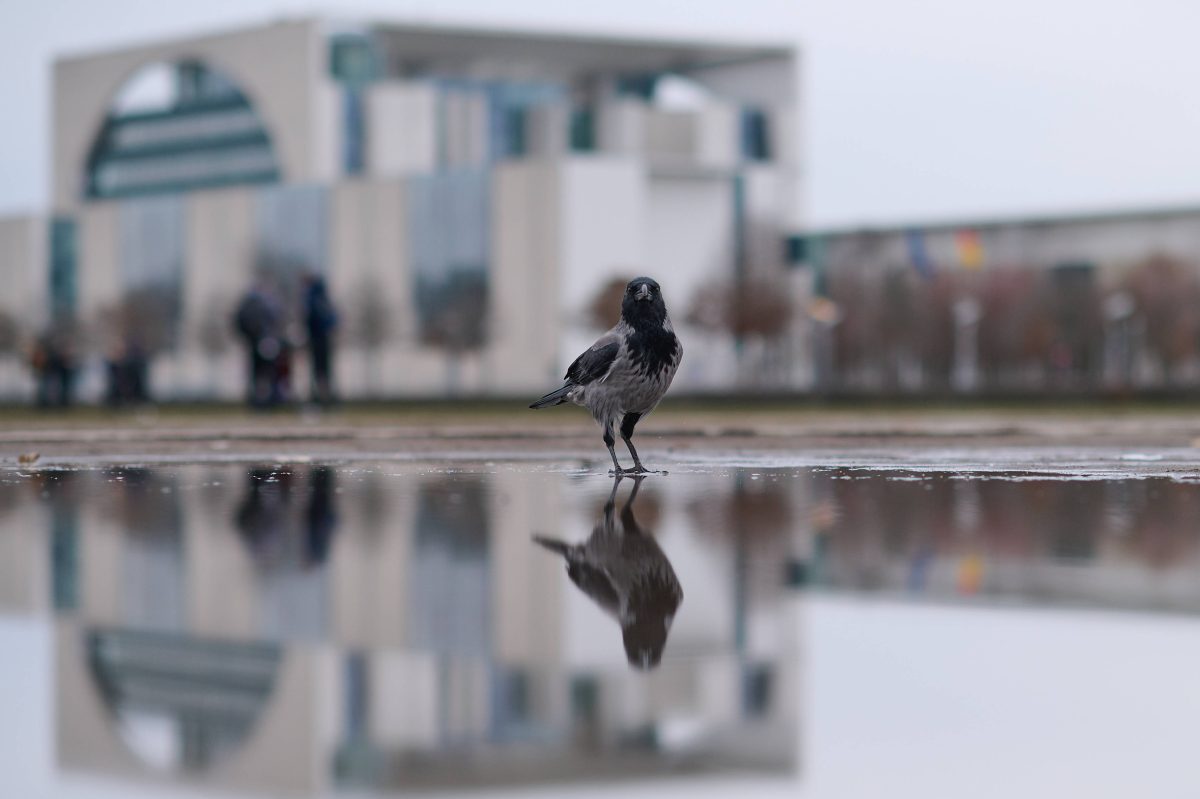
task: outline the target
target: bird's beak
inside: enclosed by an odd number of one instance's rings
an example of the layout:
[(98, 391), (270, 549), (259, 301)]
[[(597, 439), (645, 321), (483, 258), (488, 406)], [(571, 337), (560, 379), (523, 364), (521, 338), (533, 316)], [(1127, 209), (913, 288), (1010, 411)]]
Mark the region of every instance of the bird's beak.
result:
[(635, 296), (636, 300), (641, 301), (651, 299), (650, 286), (643, 284), (639, 287)]

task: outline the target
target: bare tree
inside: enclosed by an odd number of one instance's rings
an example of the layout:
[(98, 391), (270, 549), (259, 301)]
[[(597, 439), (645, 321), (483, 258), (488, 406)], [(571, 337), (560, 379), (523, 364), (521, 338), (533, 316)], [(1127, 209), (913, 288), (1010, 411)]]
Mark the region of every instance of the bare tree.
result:
[(121, 348), (135, 346), (149, 357), (160, 353), (174, 346), (176, 338), (176, 321), (178, 317), (178, 301), (171, 291), (156, 286), (149, 286), (130, 291), (115, 303), (101, 310), (95, 321), (98, 330), (107, 341), (110, 348)]
[(20, 352), (22, 341), (22, 334), (21, 327), (16, 318), (8, 311), (0, 310), (0, 359), (18, 356)]
[[(694, 296), (686, 318), (688, 322), (706, 330), (725, 333), (733, 337), (738, 354), (739, 370), (743, 382), (762, 383), (770, 375), (767, 366), (768, 348), (788, 331), (794, 315), (794, 306), (785, 282), (763, 278), (744, 278), (739, 280), (722, 280), (712, 281), (700, 287)], [(760, 346), (759, 361), (750, 368), (745, 355), (745, 344), (751, 340)]]
[(7, 361), (18, 362), (22, 351), (23, 340), (21, 327), (16, 318), (10, 313), (4, 310), (0, 310), (0, 365)]
[(449, 358), (448, 389), (453, 393), (457, 391), (461, 361), (466, 354), (480, 349), (486, 344), (488, 325), (488, 301), (486, 277), (481, 274), (465, 271), (455, 274), (435, 287), (427, 286), (421, 290), (423, 315), (420, 334), (421, 343), (442, 349)]
[(232, 314), (234, 303), (228, 299), (214, 295), (208, 299), (204, 312), (196, 327), (196, 340), (208, 363), (210, 372), (210, 384), (216, 385), (220, 358), (233, 346), (232, 325)]
[(617, 276), (610, 279), (599, 289), (587, 306), (586, 311), (586, 317), (590, 326), (600, 330), (607, 330), (613, 326), (619, 321), (623, 296), (627, 285), (632, 277)]
[(982, 278), (978, 291), (981, 313), (978, 336), (981, 372), (993, 388), (1018, 384), (1022, 377), (1042, 369), (1049, 361), (1056, 335), (1056, 327), (1043, 271), (1032, 267), (1012, 266), (989, 271)]
[(1138, 264), (1125, 278), (1122, 287), (1133, 296), (1140, 317), (1144, 325), (1146, 346), (1162, 368), (1164, 380), (1170, 383), (1177, 368), (1197, 353), (1197, 340), (1200, 335), (1200, 284), (1191, 266), (1179, 260), (1163, 255), (1154, 255)]
[(392, 311), (388, 306), (383, 292), (375, 279), (367, 279), (360, 284), (351, 304), (353, 310), (347, 332), (351, 341), (363, 350), (367, 367), (367, 384), (371, 393), (378, 393), (379, 351), (389, 340), (393, 334)]

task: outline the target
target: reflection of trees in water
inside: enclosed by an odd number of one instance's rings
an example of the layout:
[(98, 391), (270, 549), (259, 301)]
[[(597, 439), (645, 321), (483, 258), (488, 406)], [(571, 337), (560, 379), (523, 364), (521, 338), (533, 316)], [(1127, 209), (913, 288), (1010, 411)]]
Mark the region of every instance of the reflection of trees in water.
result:
[(481, 477), (446, 478), (424, 483), (418, 488), (413, 556), (410, 567), (409, 591), (414, 637), (418, 645), (443, 654), (486, 654), (490, 648), (489, 621), (490, 607), (488, 570), (490, 533), (487, 485)]
[(186, 621), (186, 570), (183, 514), (174, 474), (162, 470), (123, 467), (107, 470), (104, 474), (107, 488), (101, 496), (101, 514), (111, 520), (122, 532), (119, 586), (123, 620), (144, 629), (180, 629)]
[(704, 533), (718, 539), (741, 539), (753, 542), (773, 541), (787, 535), (792, 528), (795, 516), (792, 499), (787, 486), (777, 481), (764, 479), (751, 479), (749, 469), (735, 471), (732, 488), (725, 490), (707, 492), (689, 504), (687, 510), (692, 526)]
[(1147, 479), (1117, 484), (1123, 494), (1128, 515), (1116, 548), (1124, 556), (1138, 559), (1150, 568), (1161, 570), (1197, 556), (1200, 545), (1200, 527), (1196, 524), (1200, 517), (1200, 486), (1166, 479)]
[(1103, 532), (1104, 502), (1104, 485), (1095, 481), (1072, 484), (1070, 490), (1064, 490), (1063, 483), (1024, 483), (1023, 499), (1026, 504), (1026, 513), (1035, 515), (1025, 520), (1037, 538), (1038, 548), (1034, 555), (1055, 560), (1085, 562), (1094, 559), (1098, 550), (1098, 538)]
[(754, 479), (749, 469), (739, 469), (734, 472), (731, 486), (707, 492), (688, 504), (687, 513), (693, 527), (708, 538), (732, 546), (737, 559), (738, 582), (755, 591), (773, 591), (782, 587), (782, 578), (786, 570), (787, 548), (791, 533), (799, 521), (790, 484), (764, 478)]
[[(1200, 517), (1200, 486), (1156, 478), (1130, 481), (978, 480), (970, 493), (959, 490), (961, 480), (948, 477), (929, 477), (919, 480), (893, 480), (879, 475), (835, 474), (856, 479), (827, 479), (837, 513), (824, 538), (841, 581), (867, 588), (885, 583), (890, 566), (924, 557), (953, 557), (975, 555), (1008, 560), (1044, 560), (1067, 564), (1086, 564), (1109, 555), (1118, 559), (1132, 559), (1157, 570), (1196, 556), (1200, 535), (1194, 520)], [(963, 502), (974, 505), (964, 511)]]
[(474, 558), (487, 551), (488, 535), (487, 489), (481, 478), (452, 478), (424, 484), (420, 487), (417, 500), (417, 546), (431, 547), (455, 553), (466, 558)]
[(127, 534), (149, 538), (178, 539), (182, 531), (182, 513), (175, 475), (157, 469), (126, 467), (118, 467), (106, 471), (103, 476), (109, 488), (100, 494), (101, 514), (118, 525)]

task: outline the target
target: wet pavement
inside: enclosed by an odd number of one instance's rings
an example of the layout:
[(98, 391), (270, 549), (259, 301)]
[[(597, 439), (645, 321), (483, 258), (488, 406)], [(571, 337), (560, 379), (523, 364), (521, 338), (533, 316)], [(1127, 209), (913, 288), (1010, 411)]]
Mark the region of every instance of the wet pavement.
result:
[(1189, 450), (1088, 450), (937, 450), (903, 453), (665, 458), (670, 475), (615, 481), (581, 460), (280, 460), (23, 467), (0, 470), (0, 677), (0, 785), (3, 795), (58, 797), (213, 795), (254, 796), (476, 791), (484, 785), (509, 795), (592, 795), (634, 789), (668, 795), (919, 796), (1196, 795), (1188, 735), (1200, 710), (1200, 482)]

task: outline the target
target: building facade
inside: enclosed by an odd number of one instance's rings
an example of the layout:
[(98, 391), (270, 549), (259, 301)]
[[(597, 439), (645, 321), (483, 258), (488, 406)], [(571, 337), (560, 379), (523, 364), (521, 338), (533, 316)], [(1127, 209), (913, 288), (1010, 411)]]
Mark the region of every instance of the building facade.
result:
[[(797, 57), (790, 47), (625, 39), (298, 19), (255, 28), (60, 59), (54, 65), (52, 213), (0, 221), (5, 279), (16, 282), (3, 310), (29, 335), (68, 321), (76, 332), (82, 394), (100, 396), (104, 355), (133, 335), (154, 352), (150, 382), (159, 398), (236, 398), (243, 392), (244, 369), (230, 320), (238, 300), (260, 274), (268, 274), (289, 305), (301, 274), (324, 275), (341, 315), (336, 383), (346, 397), (526, 393), (551, 383), (598, 331), (587, 310), (607, 282), (644, 273), (659, 277), (681, 322), (695, 293), (707, 282), (782, 264), (784, 232), (797, 226)], [(679, 381), (694, 390), (726, 387), (732, 378), (733, 346), (723, 338), (696, 333)], [(15, 367), (1, 374), (8, 394), (28, 391)]]
[(811, 286), (810, 319), (813, 388), (844, 392), (1075, 393), (1194, 390), (1200, 378), (1200, 214), (1200, 208), (1179, 207), (1118, 212), (1003, 219), (981, 219), (933, 224), (807, 232), (790, 240), (789, 257), (799, 282)]

